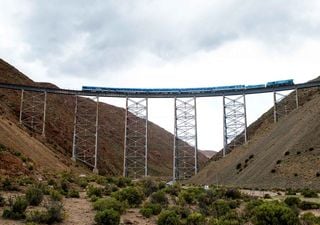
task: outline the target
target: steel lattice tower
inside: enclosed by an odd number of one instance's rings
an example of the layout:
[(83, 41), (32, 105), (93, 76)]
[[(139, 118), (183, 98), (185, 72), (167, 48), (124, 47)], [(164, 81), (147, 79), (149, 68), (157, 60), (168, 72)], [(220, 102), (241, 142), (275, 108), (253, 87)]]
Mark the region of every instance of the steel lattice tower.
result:
[(284, 94), (278, 91), (273, 92), (274, 104), (274, 121), (275, 123), (279, 121), (279, 119), (285, 116), (286, 116), (295, 109), (299, 107), (299, 102), (298, 89), (296, 89), (295, 92), (295, 98), (290, 98), (289, 95), (291, 94)]
[(223, 96), (223, 138), (224, 142), (223, 155), (224, 157), (229, 149), (231, 148), (244, 143), (247, 142), (247, 127), (246, 106), (246, 102), (245, 95), (241, 95), (239, 96)]
[(198, 168), (197, 130), (196, 100), (196, 97), (192, 98), (175, 98), (175, 115), (174, 148), (173, 173), (173, 180), (184, 180), (189, 178), (198, 173)]
[(32, 131), (32, 132), (40, 134), (45, 135), (46, 112), (47, 96), (47, 92), (36, 92), (26, 91), (22, 90), (21, 92), (20, 113), (19, 122)]
[(123, 175), (126, 177), (139, 178), (148, 175), (148, 166), (147, 162), (148, 154), (148, 148), (147, 144), (148, 134), (148, 98), (126, 98), (126, 107), (125, 130), (124, 158), (124, 162)]
[(74, 125), (73, 146), (73, 151), (72, 158), (75, 162), (77, 160), (93, 168), (94, 172), (98, 173), (97, 163), (98, 157), (98, 131), (99, 109), (99, 96), (92, 100), (96, 100), (96, 107), (92, 107), (89, 103), (91, 103), (90, 100), (85, 98), (76, 96), (75, 105)]

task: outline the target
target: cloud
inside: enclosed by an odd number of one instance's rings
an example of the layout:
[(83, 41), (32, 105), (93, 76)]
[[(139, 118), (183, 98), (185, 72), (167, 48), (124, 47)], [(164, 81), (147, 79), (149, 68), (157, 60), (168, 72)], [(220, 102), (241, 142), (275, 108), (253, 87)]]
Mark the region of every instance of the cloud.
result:
[(175, 0), (151, 1), (146, 0), (132, 1), (94, 1), (76, 0), (64, 1), (60, 0), (46, 1), (32, 0), (23, 3), (29, 2), (30, 12), (26, 14), (23, 21), (17, 25), (22, 35), (20, 36), (21, 42), (29, 47), (23, 56), (26, 61), (40, 60), (46, 65), (50, 65), (50, 76), (66, 75), (87, 77), (92, 75), (99, 77), (113, 74), (117, 71), (126, 69), (146, 59), (141, 56), (153, 55), (152, 59), (168, 62), (179, 60), (201, 51), (212, 51), (229, 42), (239, 39), (257, 39), (272, 49), (292, 49), (292, 46), (298, 46), (301, 39), (306, 37), (311, 38), (319, 35), (319, 21), (315, 20), (316, 1), (285, 0), (280, 2), (275, 0), (265, 1), (246, 0), (212, 1), (208, 0), (192, 1)]

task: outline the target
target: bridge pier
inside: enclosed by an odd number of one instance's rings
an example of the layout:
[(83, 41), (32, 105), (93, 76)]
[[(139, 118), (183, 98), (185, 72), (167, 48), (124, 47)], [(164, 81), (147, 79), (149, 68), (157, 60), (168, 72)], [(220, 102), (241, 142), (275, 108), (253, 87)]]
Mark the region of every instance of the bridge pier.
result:
[(223, 96), (223, 141), (224, 145), (223, 150), (223, 158), (226, 154), (230, 147), (234, 147), (242, 144), (247, 142), (247, 126), (246, 103), (246, 97), (244, 93), (243, 95), (233, 96)]
[(135, 178), (139, 178), (148, 175), (148, 98), (128, 98), (127, 96), (126, 101), (125, 128), (124, 149), (124, 157), (123, 176), (128, 177)]
[(33, 132), (45, 136), (46, 111), (47, 105), (47, 92), (36, 92), (28, 91), (28, 92), (23, 89), (21, 90), (20, 109), (19, 122)]
[[(299, 100), (298, 89), (294, 89), (296, 90), (290, 94), (295, 94), (295, 97), (290, 98), (289, 93), (289, 95), (283, 94), (279, 91), (275, 91), (273, 92), (274, 108), (274, 123), (277, 123), (281, 117), (287, 116), (290, 112), (299, 107)], [(288, 97), (286, 100), (284, 99), (287, 97)]]
[(195, 97), (191, 98), (175, 98), (174, 102), (175, 112), (175, 118), (174, 141), (173, 168), (173, 180), (184, 180), (189, 178), (198, 173), (198, 157), (197, 134), (197, 125), (196, 102), (196, 98)]
[(99, 98), (98, 96), (91, 100), (96, 100), (95, 106), (89, 104), (93, 102), (88, 99), (81, 97), (75, 96), (74, 127), (73, 138), (72, 161), (79, 161), (93, 168), (93, 173), (98, 173), (98, 142), (99, 120)]

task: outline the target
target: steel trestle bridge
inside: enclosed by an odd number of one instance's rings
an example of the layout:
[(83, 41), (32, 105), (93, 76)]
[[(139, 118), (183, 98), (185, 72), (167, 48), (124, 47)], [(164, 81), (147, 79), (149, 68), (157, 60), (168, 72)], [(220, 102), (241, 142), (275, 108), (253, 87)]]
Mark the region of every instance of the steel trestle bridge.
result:
[[(320, 87), (320, 80), (306, 83), (281, 85), (254, 85), (246, 86), (242, 85), (230, 86), (236, 88), (196, 88), (150, 89), (108, 88), (104, 91), (98, 90), (75, 90), (32, 86), (4, 83), (0, 83), (0, 88), (4, 89), (21, 90), (21, 96), (19, 122), (33, 132), (45, 135), (45, 131), (47, 104), (47, 94), (70, 95), (75, 95), (74, 127), (73, 140), (72, 159), (80, 161), (93, 168), (94, 172), (98, 172), (98, 144), (99, 110), (99, 97), (107, 97), (126, 98), (124, 158), (123, 175), (135, 178), (143, 177), (148, 175), (148, 98), (170, 98), (174, 99), (175, 116), (174, 127), (173, 168), (173, 180), (182, 180), (190, 178), (198, 172), (197, 120), (197, 114), (196, 101), (198, 97), (223, 97), (223, 157), (231, 148), (246, 143), (248, 139), (247, 135), (246, 94), (273, 93), (274, 109), (274, 122), (278, 121), (281, 116), (286, 115), (299, 106), (299, 90), (309, 88)], [(294, 90), (295, 98), (295, 108), (279, 104), (286, 96), (280, 92)], [(92, 97), (96, 104), (95, 110), (88, 109), (80, 96)]]

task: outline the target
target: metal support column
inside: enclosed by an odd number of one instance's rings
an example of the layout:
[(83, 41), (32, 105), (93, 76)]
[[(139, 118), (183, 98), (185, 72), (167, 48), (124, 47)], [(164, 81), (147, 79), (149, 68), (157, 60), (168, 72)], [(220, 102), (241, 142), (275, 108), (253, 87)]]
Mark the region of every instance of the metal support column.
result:
[(295, 90), (296, 100), (296, 108), (299, 108), (299, 95), (297, 87)]
[(148, 134), (148, 98), (127, 98), (126, 101), (125, 129), (124, 157), (124, 163), (123, 174), (125, 177), (138, 178), (148, 175), (148, 148), (147, 144)]
[(74, 116), (73, 133), (73, 137), (72, 154), (72, 158), (70, 158), (74, 161), (76, 161), (76, 135), (77, 115), (78, 101), (78, 97), (76, 94), (75, 99), (75, 103)]
[(74, 125), (73, 154), (72, 158), (85, 164), (92, 168), (93, 168), (94, 172), (98, 172), (98, 142), (97, 144), (99, 126), (98, 122), (99, 112), (99, 101), (98, 97), (90, 98), (77, 97), (76, 96)]
[(98, 164), (97, 166), (98, 160), (98, 138), (99, 122), (99, 98), (97, 95), (96, 100), (96, 115), (95, 132), (95, 147), (94, 160), (95, 158), (93, 172), (97, 174), (98, 174)]
[(198, 153), (197, 142), (197, 132), (196, 109), (196, 98), (175, 98), (175, 126), (174, 143), (173, 176), (173, 180), (184, 180), (190, 178), (198, 172), (198, 163), (197, 158)]
[(229, 150), (235, 147), (243, 144), (247, 142), (247, 126), (246, 105), (246, 101), (244, 93), (243, 95), (233, 96), (223, 96), (223, 135), (224, 133), (223, 140), (224, 145), (223, 150), (223, 157), (227, 154)]
[(46, 119), (46, 115), (47, 101), (47, 92), (45, 92), (44, 96), (44, 100), (43, 115), (43, 125), (42, 132), (42, 136), (45, 136), (45, 131)]
[(21, 94), (20, 111), (19, 122), (30, 130), (35, 133), (45, 135), (46, 110), (47, 92), (36, 92), (26, 91), (22, 90)]
[(286, 116), (295, 109), (299, 107), (299, 100), (298, 93), (298, 89), (295, 89), (295, 91), (288, 94), (285, 94), (278, 91), (279, 92), (275, 91), (273, 92), (274, 106), (274, 121), (275, 123), (279, 121), (279, 119)]

